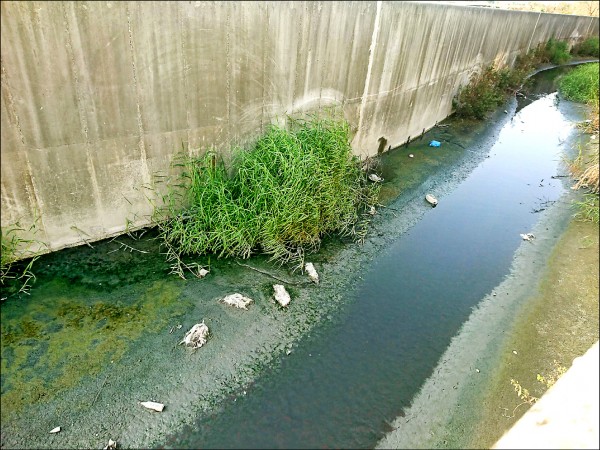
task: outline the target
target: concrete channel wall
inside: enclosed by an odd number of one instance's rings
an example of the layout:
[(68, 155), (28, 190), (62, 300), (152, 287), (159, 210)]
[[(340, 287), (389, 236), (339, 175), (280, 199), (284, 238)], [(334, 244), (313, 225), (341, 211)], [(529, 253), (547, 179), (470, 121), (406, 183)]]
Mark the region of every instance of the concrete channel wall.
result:
[(285, 116), (332, 106), (341, 110), (355, 131), (352, 147), (362, 158), (399, 145), (448, 116), (455, 93), (476, 69), (491, 63), (512, 64), (519, 53), (553, 37), (572, 42), (598, 33), (598, 18), (524, 12), (412, 2), (116, 2), (1, 2), (1, 222), (4, 230), (17, 222), (27, 229), (35, 223), (35, 238), (45, 243), (49, 251), (122, 233), (129, 226), (147, 225), (152, 208), (147, 198), (154, 173), (167, 171), (174, 154), (183, 148), (194, 154), (213, 146), (226, 154), (230, 144), (254, 140), (270, 122), (285, 122)]

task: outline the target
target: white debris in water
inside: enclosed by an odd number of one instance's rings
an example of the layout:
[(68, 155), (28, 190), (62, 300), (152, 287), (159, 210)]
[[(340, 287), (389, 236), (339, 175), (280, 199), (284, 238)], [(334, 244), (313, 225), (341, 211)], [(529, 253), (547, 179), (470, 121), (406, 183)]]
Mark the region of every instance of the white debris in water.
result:
[(209, 271), (203, 268), (200, 268), (198, 272), (198, 277), (200, 278), (204, 278), (209, 272)]
[(370, 206), (369, 213), (371, 215), (375, 215), (377, 211), (375, 207), (376, 206)]
[(164, 408), (164, 404), (159, 403), (151, 401), (147, 401), (145, 402), (140, 402), (141, 405), (148, 409), (150, 409), (158, 412), (162, 412)]
[(376, 182), (382, 182), (383, 180), (383, 178), (379, 177), (379, 176), (373, 173), (370, 173), (368, 177), (371, 181)]
[(274, 296), (276, 301), (283, 307), (287, 306), (290, 303), (291, 299), (289, 293), (288, 293), (283, 285), (275, 284), (277, 285), (273, 285), (274, 291), (275, 291)]
[(247, 310), (248, 305), (254, 301), (250, 298), (246, 297), (239, 293), (234, 293), (223, 298), (222, 301), (227, 304), (238, 308)]
[(531, 240), (535, 239), (535, 235), (531, 233), (526, 233), (528, 234), (520, 234), (520, 237), (524, 240), (529, 241), (533, 241)]
[(49, 432), (51, 433), (57, 433), (61, 431), (61, 427), (59, 426), (60, 427), (56, 427)]
[(513, 350), (512, 353), (516, 355), (518, 354), (516, 350)]
[(183, 339), (179, 344), (185, 344), (185, 346), (192, 347), (195, 349), (202, 347), (206, 342), (209, 334), (209, 330), (207, 326), (204, 321), (194, 325), (185, 335)]
[(105, 450), (109, 450), (116, 449), (117, 447), (117, 443), (111, 439), (109, 439), (109, 441), (107, 445), (102, 449)]
[(413, 154), (409, 154), (408, 157), (410, 158), (414, 158), (414, 155)]
[(314, 263), (306, 263), (305, 268), (306, 272), (307, 272), (309, 277), (314, 283), (318, 284), (319, 282), (319, 276), (313, 264)]

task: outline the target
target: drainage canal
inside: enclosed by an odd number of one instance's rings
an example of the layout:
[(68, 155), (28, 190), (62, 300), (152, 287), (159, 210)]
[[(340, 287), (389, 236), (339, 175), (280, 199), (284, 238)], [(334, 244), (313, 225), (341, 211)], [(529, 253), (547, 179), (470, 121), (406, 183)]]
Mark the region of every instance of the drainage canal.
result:
[[(381, 156), (385, 208), (380, 208), (367, 241), (362, 247), (330, 241), (314, 259), (322, 277), (320, 286), (290, 287), (293, 299), (285, 311), (277, 308), (271, 299), (273, 279), (229, 261), (212, 261), (209, 277), (184, 281), (169, 274), (153, 240), (120, 238), (43, 256), (33, 265), (38, 279), (30, 294), (2, 302), (2, 447), (101, 448), (112, 438), (122, 447), (265, 448), (373, 447), (388, 430), (393, 419), (403, 414), (476, 304), (506, 277), (516, 248), (523, 243), (519, 235), (530, 231), (542, 213), (565, 192), (561, 179), (555, 179), (579, 110), (573, 104), (558, 102), (556, 94), (543, 94), (535, 101), (517, 106), (513, 99), (506, 114), (499, 110), (490, 125), (447, 122), (409, 144)], [(187, 328), (204, 319), (213, 334), (206, 346), (192, 353), (177, 345)], [(248, 311), (231, 310), (217, 300), (236, 291), (255, 299)], [(246, 262), (296, 282), (304, 278), (269, 265), (259, 256)], [(153, 400), (167, 405), (162, 413), (145, 412), (137, 401)], [(423, 198), (430, 191), (441, 201), (432, 209)], [(440, 149), (426, 146), (430, 138), (442, 142)], [(49, 435), (48, 431), (61, 425), (61, 433)]]
[[(543, 94), (552, 79), (564, 68), (538, 74), (543, 83), (529, 94), (538, 100), (523, 99), (513, 117), (505, 123), (487, 157), (472, 173), (406, 233), (374, 257), (354, 292), (348, 292), (354, 299), (338, 323), (305, 340), (292, 357), (283, 359), (275, 372), (265, 375), (245, 396), (238, 398), (213, 417), (204, 417), (184, 432), (171, 437), (167, 445), (177, 447), (233, 448), (372, 448), (390, 428), (390, 421), (403, 414), (425, 379), (429, 377), (450, 341), (467, 319), (473, 307), (507, 275), (515, 251), (522, 241), (520, 235), (529, 231), (539, 217), (536, 213), (550, 207), (564, 192), (563, 184), (557, 177), (564, 143), (572, 130), (577, 107), (571, 104), (560, 107), (557, 93)], [(393, 180), (401, 160), (415, 149), (392, 150), (384, 174)]]

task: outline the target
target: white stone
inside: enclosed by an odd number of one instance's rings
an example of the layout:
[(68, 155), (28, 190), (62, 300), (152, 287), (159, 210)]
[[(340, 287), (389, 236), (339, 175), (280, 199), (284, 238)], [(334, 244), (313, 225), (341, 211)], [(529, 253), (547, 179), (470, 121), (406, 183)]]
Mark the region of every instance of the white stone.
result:
[(247, 310), (248, 305), (254, 301), (250, 298), (246, 297), (239, 293), (234, 293), (223, 298), (222, 301), (227, 304), (238, 308)]
[(207, 337), (209, 334), (209, 330), (207, 326), (202, 321), (201, 323), (195, 324), (185, 335), (183, 339), (179, 344), (184, 344), (189, 347), (198, 348), (202, 347), (207, 341)]
[(274, 291), (275, 291), (274, 296), (276, 301), (283, 307), (287, 306), (290, 303), (291, 299), (289, 293), (288, 293), (283, 285), (275, 284), (277, 285), (273, 285)]
[(319, 282), (319, 276), (313, 264), (309, 262), (310, 263), (306, 263), (305, 268), (306, 272), (307, 272), (309, 277), (314, 283), (318, 284)]

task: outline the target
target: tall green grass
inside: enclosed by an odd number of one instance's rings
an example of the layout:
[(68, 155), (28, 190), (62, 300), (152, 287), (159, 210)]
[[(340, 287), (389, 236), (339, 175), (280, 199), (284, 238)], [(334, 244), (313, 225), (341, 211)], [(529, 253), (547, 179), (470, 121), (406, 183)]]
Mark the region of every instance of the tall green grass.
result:
[(579, 56), (583, 56), (600, 57), (599, 38), (597, 37), (591, 37), (575, 45), (572, 50), (572, 54)]
[(179, 162), (183, 173), (169, 183), (164, 206), (155, 209), (154, 218), (170, 259), (177, 265), (183, 255), (215, 254), (220, 257), (236, 257), (247, 258), (256, 252), (270, 255), (272, 260), (282, 263), (302, 264), (305, 253), (318, 250), (323, 236), (334, 233), (358, 239), (364, 238), (369, 215), (364, 211), (378, 201), (379, 185), (368, 182), (357, 158), (352, 155), (350, 144), (350, 129), (348, 123), (338, 118), (313, 116), (305, 120), (291, 120), (288, 129), (272, 125), (249, 149), (235, 148), (229, 166), (214, 152), (210, 151), (199, 157), (183, 157)]
[(0, 298), (2, 301), (13, 295), (23, 293), (28, 295), (31, 287), (35, 281), (36, 277), (32, 270), (33, 264), (38, 259), (38, 254), (31, 251), (31, 247), (35, 245), (44, 245), (40, 242), (22, 237), (24, 232), (31, 233), (36, 231), (37, 218), (33, 225), (26, 231), (18, 222), (11, 226), (0, 230), (1, 251), (0, 256)]
[(599, 63), (591, 63), (579, 66), (562, 77), (559, 81), (559, 91), (563, 97), (569, 100), (585, 103), (590, 102), (599, 97)]

